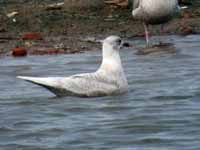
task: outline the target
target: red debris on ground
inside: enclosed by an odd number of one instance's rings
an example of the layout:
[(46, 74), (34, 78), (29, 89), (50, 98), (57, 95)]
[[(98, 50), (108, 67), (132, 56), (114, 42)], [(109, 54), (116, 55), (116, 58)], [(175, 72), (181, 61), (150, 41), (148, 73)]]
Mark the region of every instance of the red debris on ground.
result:
[(43, 40), (43, 38), (41, 34), (39, 33), (33, 33), (29, 32), (31, 33), (25, 33), (22, 37), (23, 40)]
[(16, 47), (18, 48), (13, 48), (12, 51), (12, 56), (17, 57), (23, 57), (27, 55), (27, 50), (24, 48)]

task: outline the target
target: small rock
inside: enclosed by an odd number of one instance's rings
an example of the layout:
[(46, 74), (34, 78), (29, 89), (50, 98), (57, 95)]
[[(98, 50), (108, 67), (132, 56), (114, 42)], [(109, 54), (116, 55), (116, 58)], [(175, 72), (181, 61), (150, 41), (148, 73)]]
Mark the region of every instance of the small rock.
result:
[(6, 40), (1, 40), (0, 38), (0, 43), (5, 43), (9, 41)]
[(23, 40), (43, 40), (43, 38), (41, 34), (39, 33), (25, 33), (22, 37)]
[(19, 12), (15, 11), (12, 12), (7, 14), (6, 16), (9, 18), (15, 17), (15, 16), (19, 14)]
[(32, 47), (34, 44), (34, 42), (32, 41), (25, 41), (24, 44), (24, 46), (28, 47)]
[(136, 55), (145, 55), (154, 54), (158, 53), (156, 54), (165, 53), (175, 53), (176, 51), (176, 49), (172, 43), (159, 43), (161, 44), (150, 46), (152, 47), (138, 48), (138, 52), (137, 50)]
[(193, 17), (193, 14), (190, 12), (185, 12), (187, 11), (183, 12), (182, 17), (185, 19), (189, 19)]
[(64, 7), (64, 2), (60, 2), (60, 3), (51, 4), (47, 6), (46, 6), (45, 10), (58, 10), (62, 9), (63, 5)]
[(6, 32), (6, 29), (2, 27), (0, 27), (0, 32)]
[(181, 32), (184, 36), (185, 35), (195, 34), (195, 33), (192, 27), (190, 26), (184, 26), (181, 28)]
[(129, 3), (129, 1), (127, 0), (104, 0), (104, 3), (107, 4), (108, 4), (114, 7), (115, 8), (119, 7), (123, 8), (127, 8)]
[(12, 20), (15, 24), (17, 22), (16, 18), (13, 18)]
[(27, 50), (24, 48), (17, 47), (17, 48), (12, 49), (12, 55), (15, 57), (22, 57), (27, 55)]
[(64, 43), (57, 43), (59, 44), (55, 44), (54, 47), (56, 49), (65, 49), (65, 47)]
[(99, 41), (94, 37), (87, 37), (80, 40), (82, 41), (92, 43), (97, 43)]

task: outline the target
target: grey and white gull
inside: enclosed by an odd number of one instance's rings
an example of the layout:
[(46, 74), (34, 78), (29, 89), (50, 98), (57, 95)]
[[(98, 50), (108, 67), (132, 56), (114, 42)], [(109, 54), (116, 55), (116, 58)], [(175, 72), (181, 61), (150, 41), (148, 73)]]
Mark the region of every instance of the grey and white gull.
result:
[(104, 96), (109, 95), (126, 93), (128, 90), (128, 84), (122, 65), (120, 57), (119, 51), (123, 46), (124, 45), (120, 37), (116, 36), (110, 36), (103, 40), (102, 52), (103, 59), (102, 57), (102, 62), (99, 68), (96, 72), (90, 73), (86, 73), (73, 75), (68, 77), (36, 77), (18, 76), (17, 78), (23, 79), (25, 80), (41, 86), (49, 90), (58, 96), (76, 96), (83, 97)]
[(144, 26), (145, 32), (146, 41), (147, 47), (149, 44), (149, 38), (148, 25), (162, 24), (167, 22), (170, 21), (179, 10), (180, 6), (179, 8), (178, 1), (176, 0), (133, 0), (133, 8), (132, 15), (134, 19), (142, 21)]

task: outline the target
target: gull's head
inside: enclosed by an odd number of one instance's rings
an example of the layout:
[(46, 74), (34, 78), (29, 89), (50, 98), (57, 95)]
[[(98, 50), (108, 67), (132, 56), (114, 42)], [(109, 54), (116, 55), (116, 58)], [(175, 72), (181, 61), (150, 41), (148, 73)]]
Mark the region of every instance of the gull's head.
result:
[(121, 38), (118, 36), (110, 36), (108, 37), (102, 41), (101, 41), (103, 45), (102, 54), (103, 55), (102, 64), (100, 68), (98, 69), (100, 70), (104, 70), (105, 72), (105, 70), (109, 71), (113, 70), (117, 70), (121, 69), (121, 61), (119, 53), (119, 51), (123, 45), (122, 42)]
[(104, 41), (103, 39), (103, 49), (106, 51), (118, 51), (122, 48), (123, 44), (121, 38), (118, 36), (111, 36), (107, 37)]

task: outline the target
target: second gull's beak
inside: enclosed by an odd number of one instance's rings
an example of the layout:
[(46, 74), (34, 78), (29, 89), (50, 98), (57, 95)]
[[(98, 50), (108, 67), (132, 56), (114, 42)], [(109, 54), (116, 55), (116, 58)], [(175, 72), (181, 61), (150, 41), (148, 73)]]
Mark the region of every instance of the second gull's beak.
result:
[(131, 45), (127, 42), (123, 42), (122, 45), (122, 47), (130, 47)]

